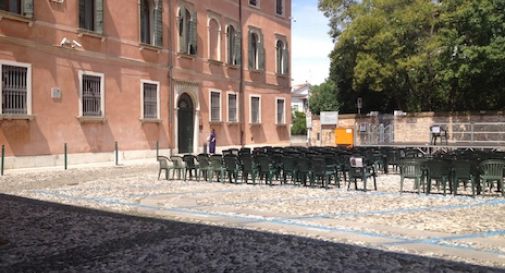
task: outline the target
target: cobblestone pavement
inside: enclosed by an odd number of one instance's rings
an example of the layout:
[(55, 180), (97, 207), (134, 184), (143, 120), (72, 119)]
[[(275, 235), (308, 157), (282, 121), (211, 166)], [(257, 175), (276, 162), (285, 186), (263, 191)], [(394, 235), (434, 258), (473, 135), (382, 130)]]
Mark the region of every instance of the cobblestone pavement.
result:
[(153, 163), (145, 166), (134, 166), (76, 169), (66, 171), (42, 170), (27, 172), (11, 172), (0, 179), (0, 213), (0, 272), (301, 272), (505, 272), (505, 199), (494, 195), (482, 197), (398, 194), (398, 175), (381, 176), (378, 181), (379, 191), (364, 192), (332, 187), (327, 190), (315, 187), (254, 185), (170, 180), (157, 180), (157, 167)]

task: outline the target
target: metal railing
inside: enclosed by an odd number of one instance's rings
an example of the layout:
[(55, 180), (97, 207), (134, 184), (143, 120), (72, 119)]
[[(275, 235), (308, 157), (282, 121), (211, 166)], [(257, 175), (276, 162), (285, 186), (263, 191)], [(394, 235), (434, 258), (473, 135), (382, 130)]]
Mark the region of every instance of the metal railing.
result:
[(457, 122), (453, 123), (438, 123), (433, 125), (439, 125), (446, 129), (448, 133), (448, 142), (457, 143), (465, 142), (466, 143), (505, 143), (505, 122)]
[(27, 67), (19, 67), (6, 65), (2, 65), (2, 114), (27, 114)]

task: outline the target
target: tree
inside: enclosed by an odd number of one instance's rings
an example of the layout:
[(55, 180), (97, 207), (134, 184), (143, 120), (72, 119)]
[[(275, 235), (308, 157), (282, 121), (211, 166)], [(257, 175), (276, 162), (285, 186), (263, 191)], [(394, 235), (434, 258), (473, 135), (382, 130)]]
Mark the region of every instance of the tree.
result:
[(337, 97), (338, 92), (337, 87), (334, 82), (328, 80), (323, 83), (319, 85), (312, 86), (310, 90), (309, 107), (312, 113), (319, 115), (321, 111), (339, 111), (339, 103)]
[(305, 135), (307, 132), (306, 121), (306, 117), (305, 113), (297, 111), (296, 110), (293, 114), (292, 121), (293, 123), (291, 129), (291, 134), (294, 135)]
[(356, 97), (362, 97), (364, 102), (363, 112), (374, 110), (389, 112), (396, 109), (407, 111), (441, 111), (495, 109), (505, 109), (505, 86), (502, 82), (505, 75), (505, 0), (456, 0), (436, 1), (414, 0), (365, 0), (361, 1), (341, 0), (319, 0), (319, 7), (330, 19), (332, 37), (337, 41), (331, 55), (330, 79), (337, 84), (341, 112), (354, 113)]

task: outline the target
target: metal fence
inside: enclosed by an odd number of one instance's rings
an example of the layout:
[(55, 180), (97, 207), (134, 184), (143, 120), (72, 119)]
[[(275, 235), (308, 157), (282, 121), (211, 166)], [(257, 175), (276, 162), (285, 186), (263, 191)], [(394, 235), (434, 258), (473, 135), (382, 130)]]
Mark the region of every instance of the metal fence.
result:
[(474, 143), (478, 144), (493, 143), (505, 143), (505, 122), (457, 122), (453, 123), (438, 123), (434, 125), (440, 125), (448, 131), (448, 142), (457, 143)]

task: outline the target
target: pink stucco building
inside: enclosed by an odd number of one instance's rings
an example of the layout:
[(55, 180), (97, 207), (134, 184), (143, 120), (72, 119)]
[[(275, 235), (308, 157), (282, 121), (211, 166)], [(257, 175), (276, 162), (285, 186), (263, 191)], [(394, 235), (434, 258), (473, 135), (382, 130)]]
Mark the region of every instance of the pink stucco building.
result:
[(273, 144), (285, 144), (289, 142), (290, 106), (290, 50), (291, 43), (290, 0), (7, 0), (0, 3), (0, 74), (2, 78), (0, 120), (0, 144), (5, 145), (7, 156), (19, 160), (27, 156), (45, 156), (53, 159), (63, 153), (63, 144), (67, 142), (69, 154), (87, 154), (91, 156), (113, 151), (116, 140), (124, 156), (134, 157), (152, 153), (158, 141), (161, 149), (174, 153), (196, 153), (201, 151), (211, 128), (216, 129), (219, 148)]

